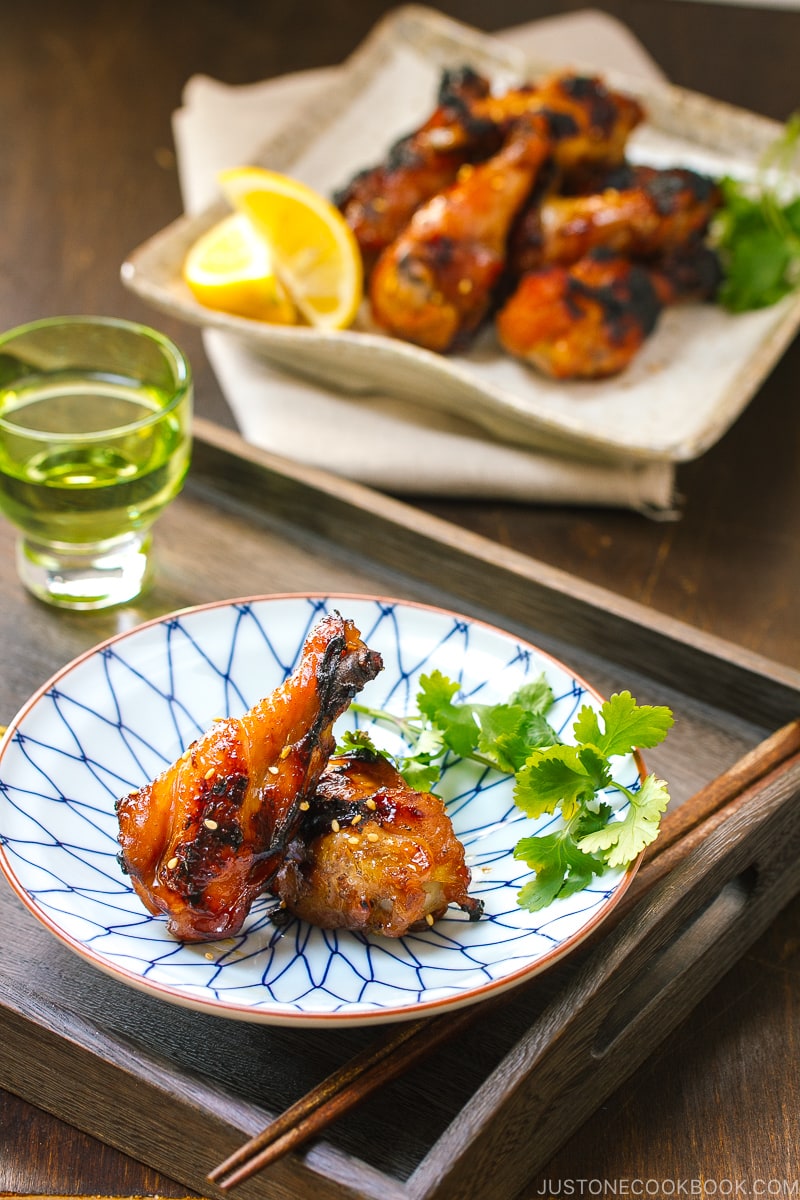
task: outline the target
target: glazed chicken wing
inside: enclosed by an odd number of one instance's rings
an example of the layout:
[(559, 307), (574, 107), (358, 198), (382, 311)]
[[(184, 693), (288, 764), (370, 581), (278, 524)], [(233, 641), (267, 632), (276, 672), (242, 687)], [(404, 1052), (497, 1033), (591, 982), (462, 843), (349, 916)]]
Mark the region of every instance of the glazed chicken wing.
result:
[(475, 920), (482, 914), (482, 904), (468, 895), (470, 873), (442, 800), (432, 794), (415, 792), (385, 758), (360, 753), (334, 757), (320, 780), (314, 804), (306, 815), (271, 888), (290, 912), (320, 927), (351, 929), (397, 938), (442, 916), (449, 904), (457, 904)]
[(517, 289), (497, 315), (496, 326), (499, 339), (509, 353), (522, 358), (553, 378), (601, 378), (620, 373), (630, 362), (655, 327), (664, 306), (685, 300), (710, 298), (719, 282), (718, 264), (712, 252), (701, 245), (668, 256), (655, 268), (606, 251), (596, 250), (570, 266), (556, 265), (524, 275)]
[(153, 781), (118, 802), (120, 861), (149, 912), (167, 914), (169, 932), (183, 941), (203, 941), (237, 933), (253, 901), (273, 876), (335, 746), (331, 727), (355, 694), (382, 669), (381, 657), (365, 645), (353, 623), (334, 612), (321, 620), (307, 637), (297, 669), (282, 684), (242, 716), (219, 720), (174, 763)]
[(721, 200), (719, 188), (708, 178), (687, 169), (634, 167), (624, 188), (607, 186), (597, 193), (577, 196), (548, 195), (524, 213), (514, 232), (510, 253), (512, 269), (519, 274), (555, 263), (567, 264), (575, 262), (592, 250), (602, 248), (637, 258), (653, 258), (688, 243), (704, 233)]
[(396, 336), (435, 351), (447, 352), (472, 334), (487, 313), (506, 263), (506, 245), (511, 225), (526, 200), (551, 146), (549, 124), (542, 115), (527, 115), (514, 126), (503, 148), (486, 162), (464, 169), (462, 178), (418, 209), (405, 230), (380, 257), (372, 275), (369, 291), (373, 315), (378, 324)]

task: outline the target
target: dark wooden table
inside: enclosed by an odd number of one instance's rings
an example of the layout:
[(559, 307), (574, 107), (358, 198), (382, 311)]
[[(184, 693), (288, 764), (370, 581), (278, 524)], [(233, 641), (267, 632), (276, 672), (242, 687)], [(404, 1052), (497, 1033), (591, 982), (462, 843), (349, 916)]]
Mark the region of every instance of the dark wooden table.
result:
[[(94, 311), (153, 321), (153, 314), (119, 284), (119, 263), (130, 250), (181, 210), (169, 121), (187, 77), (200, 71), (234, 84), (341, 61), (389, 6), (367, 0), (327, 0), (269, 5), (260, 0), (131, 0), (116, 6), (93, 0), (27, 0), (26, 5), (6, 5), (0, 48), (0, 196), (0, 326), (5, 327), (48, 314)], [(598, 509), (435, 501), (422, 504), (428, 510), (790, 666), (800, 667), (800, 344), (794, 344), (734, 428), (699, 461), (679, 469), (682, 519), (661, 524), (630, 513)], [(800, 899), (786, 909), (763, 939), (698, 1007), (694, 1016), (565, 1147), (524, 1197), (555, 1195), (793, 1195), (800, 1186), (798, 1039), (800, 1035)], [(673, 81), (781, 120), (799, 105), (800, 12), (666, 0), (609, 0), (595, 5), (625, 22)], [(0, 1092), (0, 1194), (183, 1194), (186, 1190), (5, 1092)], [(440, 4), (442, 10), (487, 30), (584, 7), (578, 2), (496, 0), (491, 6), (467, 0)], [(199, 412), (224, 424), (233, 423), (195, 331), (161, 318), (157, 323), (183, 344), (194, 364)], [(18, 586), (7, 563), (0, 585), (0, 604)], [(62, 662), (53, 644), (53, 668)]]

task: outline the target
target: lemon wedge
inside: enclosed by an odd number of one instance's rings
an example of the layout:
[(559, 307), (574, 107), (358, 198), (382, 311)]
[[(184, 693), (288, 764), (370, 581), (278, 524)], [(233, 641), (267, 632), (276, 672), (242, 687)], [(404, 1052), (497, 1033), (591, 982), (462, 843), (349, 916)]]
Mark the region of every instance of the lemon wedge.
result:
[(355, 237), (340, 212), (321, 195), (304, 184), (287, 176), (261, 168), (241, 167), (222, 172), (218, 178), (224, 194), (234, 209), (247, 217), (266, 240), (273, 255), (277, 272), (304, 319), (317, 329), (344, 329), (353, 321), (362, 297), (363, 281), (361, 256)]
[(274, 323), (289, 324), (297, 321), (297, 312), (276, 273), (269, 246), (247, 218), (235, 212), (211, 228), (192, 245), (184, 261), (183, 278), (197, 300), (207, 307), (237, 315)]

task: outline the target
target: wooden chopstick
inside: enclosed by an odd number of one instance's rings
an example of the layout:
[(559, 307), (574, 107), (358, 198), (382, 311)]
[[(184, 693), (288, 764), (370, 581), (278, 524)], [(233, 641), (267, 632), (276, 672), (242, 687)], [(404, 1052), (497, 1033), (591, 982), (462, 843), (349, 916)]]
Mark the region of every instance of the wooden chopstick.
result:
[[(444, 1017), (429, 1017), (397, 1025), (379, 1044), (368, 1047), (339, 1068), (216, 1167), (206, 1176), (222, 1190), (229, 1190), (270, 1165), (317, 1134), (381, 1086), (407, 1071), (414, 1063), (508, 998), (504, 992), (490, 1000), (451, 1011)], [(619, 904), (602, 926), (601, 936), (622, 919), (649, 890), (665, 876), (718, 825), (746, 802), (756, 785), (800, 755), (800, 717), (779, 729), (673, 811), (665, 814), (658, 839), (646, 850), (638, 871)]]
[[(334, 1072), (278, 1117), (261, 1133), (257, 1135), (209, 1173), (208, 1180), (218, 1181), (236, 1168), (248, 1165), (254, 1152), (281, 1144), (281, 1149), (275, 1156), (279, 1157), (294, 1145), (305, 1139), (298, 1133), (322, 1106), (334, 1104), (337, 1095), (348, 1094), (372, 1070), (383, 1065), (388, 1057), (398, 1052), (429, 1023), (430, 1017), (408, 1022), (392, 1032), (392, 1036), (366, 1048)], [(231, 1187), (251, 1174), (248, 1168), (247, 1174), (234, 1173), (221, 1187)], [(256, 1164), (255, 1170), (262, 1169)]]

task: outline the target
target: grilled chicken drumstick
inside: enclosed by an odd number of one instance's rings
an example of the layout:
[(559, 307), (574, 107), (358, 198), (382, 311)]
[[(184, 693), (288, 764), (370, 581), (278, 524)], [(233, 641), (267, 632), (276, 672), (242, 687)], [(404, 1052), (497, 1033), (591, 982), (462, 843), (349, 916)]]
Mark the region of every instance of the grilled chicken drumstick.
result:
[(482, 914), (482, 904), (468, 895), (470, 873), (441, 798), (413, 790), (389, 761), (378, 755), (360, 752), (332, 758), (318, 785), (315, 801), (306, 814), (271, 887), (288, 911), (316, 925), (400, 937), (412, 929), (423, 928), (442, 915), (450, 904), (457, 904), (475, 920)]
[(506, 132), (519, 117), (529, 113), (539, 113), (548, 117), (554, 134), (553, 159), (561, 174), (590, 165), (608, 168), (623, 163), (628, 137), (644, 116), (643, 107), (632, 97), (609, 89), (599, 77), (559, 72), (540, 81), (501, 93), (478, 98), (471, 104), (473, 115), (493, 123)]
[(703, 234), (721, 201), (720, 191), (711, 179), (687, 169), (662, 169), (640, 166), (632, 168), (625, 187), (608, 186), (593, 194), (574, 196), (549, 195), (528, 209), (522, 216), (513, 234), (510, 249), (511, 268), (517, 275), (555, 263), (568, 264), (577, 261), (593, 249), (603, 248), (637, 258), (653, 258), (692, 241)]
[(608, 90), (598, 78), (565, 74), (553, 76), (540, 83), (491, 95), (488, 81), (468, 67), (443, 72), (436, 109), (421, 127), (395, 142), (384, 161), (360, 172), (333, 197), (358, 240), (367, 276), (382, 252), (401, 234), (417, 208), (454, 182), (461, 165), (478, 163), (497, 153), (515, 121), (526, 114), (541, 113), (559, 130), (553, 158), (561, 171), (584, 163), (615, 165), (622, 161), (629, 134), (644, 114), (636, 100)]
[(445, 352), (466, 339), (476, 329), (488, 311), (506, 262), (506, 244), (512, 223), (525, 202), (551, 147), (549, 121), (537, 113), (519, 119), (501, 150), (487, 161), (473, 167), (459, 180), (418, 209), (405, 230), (380, 257), (371, 278), (369, 292), (374, 319), (390, 333), (434, 351)]
[(675, 253), (651, 267), (598, 249), (570, 266), (557, 265), (527, 274), (496, 317), (497, 332), (504, 349), (555, 378), (600, 378), (614, 375), (626, 368), (656, 324), (664, 306), (686, 300), (709, 299), (719, 283), (719, 269), (715, 254), (700, 244)]
[(298, 824), (304, 806), (312, 801), (320, 776), (335, 746), (331, 727), (356, 694), (383, 666), (379, 655), (366, 647), (353, 623), (335, 612), (323, 618), (309, 634), (294, 674), (242, 716), (219, 720), (174, 763), (153, 781), (118, 802), (120, 861), (149, 912), (167, 914), (169, 931), (182, 941), (203, 941), (236, 934), (254, 900), (270, 881)]
[(370, 271), (380, 253), (396, 238), (420, 205), (452, 182), (462, 164), (490, 154), (498, 148), (502, 136), (496, 125), (486, 117), (473, 115), (469, 103), (488, 94), (489, 82), (469, 67), (443, 72), (436, 109), (420, 128), (398, 140), (390, 149), (385, 161), (360, 172), (333, 197), (359, 242), (366, 274)]

